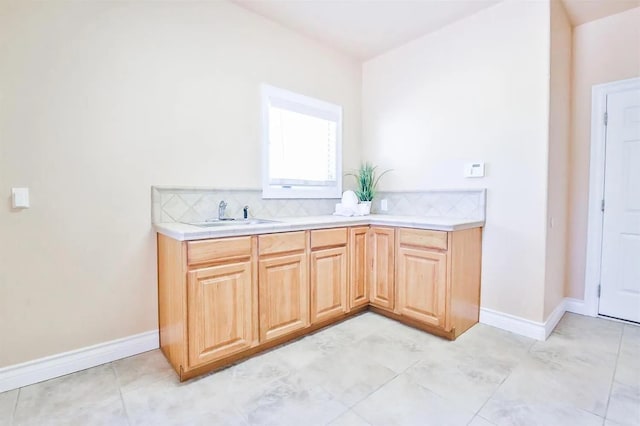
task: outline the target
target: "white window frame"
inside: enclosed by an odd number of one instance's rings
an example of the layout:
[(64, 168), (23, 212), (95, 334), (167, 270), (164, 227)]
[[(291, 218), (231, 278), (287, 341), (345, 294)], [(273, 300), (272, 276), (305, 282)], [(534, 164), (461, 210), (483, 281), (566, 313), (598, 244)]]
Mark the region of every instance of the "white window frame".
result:
[[(311, 198), (341, 198), (342, 194), (342, 107), (337, 105), (265, 84), (261, 86), (262, 122), (262, 182), (264, 199)], [(336, 131), (336, 157), (335, 161), (336, 167), (336, 180), (335, 185), (324, 186), (308, 185), (271, 185), (269, 179), (269, 106), (274, 103), (290, 105), (292, 110), (324, 118), (331, 117), (336, 119), (337, 126)]]

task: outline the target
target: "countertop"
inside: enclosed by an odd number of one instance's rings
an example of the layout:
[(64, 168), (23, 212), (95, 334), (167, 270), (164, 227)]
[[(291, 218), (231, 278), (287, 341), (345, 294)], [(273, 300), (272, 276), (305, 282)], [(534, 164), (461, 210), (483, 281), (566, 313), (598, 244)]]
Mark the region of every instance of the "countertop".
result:
[(376, 225), (447, 231), (454, 231), (485, 226), (483, 221), (468, 219), (416, 216), (375, 215), (349, 217), (330, 215), (319, 216), (276, 218), (277, 222), (273, 223), (227, 225), (216, 227), (201, 227), (184, 223), (159, 223), (154, 225), (157, 232), (180, 241), (188, 241), (224, 237), (262, 234), (337, 227), (367, 225)]

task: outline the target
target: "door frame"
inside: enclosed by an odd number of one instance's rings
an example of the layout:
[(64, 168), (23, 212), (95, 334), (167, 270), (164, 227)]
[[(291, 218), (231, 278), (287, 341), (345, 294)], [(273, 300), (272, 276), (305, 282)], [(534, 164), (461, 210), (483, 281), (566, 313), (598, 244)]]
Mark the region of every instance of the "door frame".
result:
[(599, 302), (598, 290), (601, 274), (603, 223), (603, 213), (601, 209), (601, 205), (604, 195), (606, 126), (604, 122), (607, 95), (617, 92), (640, 89), (640, 77), (594, 85), (592, 89), (591, 135), (588, 210), (588, 217), (585, 274), (584, 302), (586, 315), (598, 316)]

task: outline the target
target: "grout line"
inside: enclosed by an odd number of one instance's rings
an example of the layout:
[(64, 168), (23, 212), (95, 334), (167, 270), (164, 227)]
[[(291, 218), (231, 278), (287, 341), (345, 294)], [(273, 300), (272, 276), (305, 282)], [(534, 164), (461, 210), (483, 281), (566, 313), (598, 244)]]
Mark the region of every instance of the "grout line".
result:
[(114, 365), (112, 361), (111, 363), (109, 363), (112, 370), (113, 371), (116, 378), (116, 381), (120, 398), (123, 408), (127, 420), (127, 424), (131, 426), (132, 422), (125, 403), (123, 395), (119, 376), (117, 370)]
[[(364, 396), (353, 403), (349, 405), (344, 404), (350, 410), (364, 400), (375, 393), (383, 387), (389, 383), (397, 378), (401, 373), (397, 373), (389, 368), (380, 364), (376, 362), (380, 366), (386, 368), (394, 373), (394, 375), (376, 387)], [(328, 390), (324, 389), (329, 393), (332, 394)]]
[[(530, 339), (532, 340), (529, 344), (526, 351), (527, 354), (530, 354), (532, 349), (538, 341), (534, 340), (536, 339)], [(554, 333), (556, 333), (554, 328), (554, 330), (547, 338), (543, 343), (547, 341)], [(558, 324), (560, 323), (559, 321)], [(557, 325), (556, 326), (557, 328)]]
[[(347, 408), (346, 409), (337, 415), (326, 422), (325, 421), (324, 426), (329, 426), (336, 420), (350, 411), (351, 411), (351, 408), (347, 407), (347, 405), (343, 404), (343, 406)], [(323, 390), (333, 397), (334, 396), (323, 388), (325, 387), (321, 387)]]
[[(388, 380), (381, 384), (370, 392), (365, 396), (351, 405), (349, 406), (349, 410), (351, 410), (357, 405), (361, 402), (368, 398), (399, 377), (401, 373), (397, 373), (394, 371), (395, 375), (393, 376)], [(388, 369), (392, 372), (394, 370)], [(389, 367), (384, 367), (387, 368)]]
[(611, 396), (612, 391), (615, 380), (620, 354), (623, 339), (625, 330), (626, 327), (623, 326), (619, 341), (614, 368), (613, 374), (611, 380), (607, 401), (604, 417), (605, 421), (607, 419), (608, 413)]
[(376, 363), (379, 365), (389, 370), (389, 371), (393, 371), (394, 375), (388, 380), (381, 384), (370, 392), (352, 404), (348, 406), (348, 411), (353, 409), (357, 405), (366, 399), (399, 377), (401, 373), (397, 373), (389, 368), (379, 363)]
[[(378, 362), (375, 363), (387, 369), (394, 373), (394, 375), (384, 382), (375, 388), (370, 392), (352, 404), (348, 406), (349, 411), (358, 404), (372, 395), (391, 382), (422, 361), (422, 358), (419, 358), (399, 372), (397, 372), (388, 367), (383, 365)], [(372, 332), (366, 336), (373, 334), (375, 332)], [(357, 316), (364, 315), (365, 314), (361, 314)]]
[(517, 365), (511, 370), (509, 372), (496, 388), (480, 407), (477, 410), (474, 414), (474, 417), (470, 420), (472, 421), (477, 416), (481, 417), (485, 420), (489, 421), (490, 423), (495, 424), (495, 423), (486, 419), (479, 414), (482, 410), (487, 404), (497, 393), (503, 385), (505, 381), (509, 378), (512, 373), (519, 365)]
[[(250, 412), (244, 410), (239, 403), (235, 397), (231, 397), (230, 403), (232, 411), (241, 419), (243, 425), (248, 426), (251, 424), (249, 418)], [(235, 379), (235, 377), (232, 373), (231, 377), (233, 382)]]
[(370, 392), (365, 396), (356, 402), (349, 406), (349, 409), (351, 409), (361, 402), (366, 399), (370, 396), (377, 392), (385, 386), (400, 376), (401, 373), (396, 373), (395, 375), (389, 378), (390, 379), (381, 384)]
[(325, 426), (329, 426), (335, 421), (344, 415), (350, 412), (367, 425), (371, 426), (371, 423), (370, 423), (351, 408), (346, 408), (348, 409), (344, 411), (339, 414), (335, 417), (330, 420), (326, 423), (325, 422)]
[[(450, 399), (450, 398), (440, 394), (440, 393), (433, 390), (409, 378), (410, 381), (416, 386), (420, 388), (426, 392), (442, 399), (447, 402), (459, 405), (457, 401), (454, 399)], [(466, 425), (470, 424), (477, 415), (477, 414), (470, 410), (468, 411), (473, 414)], [(466, 406), (461, 408), (466, 411), (467, 410)]]
[(496, 426), (496, 423), (493, 422), (485, 418), (478, 414), (476, 414), (467, 424), (467, 426), (471, 425), (476, 418), (479, 418), (483, 420), (488, 424)]
[[(479, 414), (482, 410), (487, 404), (497, 393), (503, 385), (506, 382), (513, 372), (515, 370), (521, 366), (522, 360), (521, 358), (518, 363), (510, 369), (508, 374), (504, 378), (492, 393), (480, 407), (475, 413), (474, 417), (479, 416), (491, 423), (494, 424), (494, 422), (488, 420), (483, 417)], [(537, 341), (533, 340), (529, 345), (526, 352), (528, 354), (530, 354), (530, 351)]]
[(14, 405), (11, 415), (10, 420), (10, 425), (14, 425), (15, 423), (15, 415), (17, 411), (18, 402), (20, 397), (22, 388), (18, 388), (18, 391)]
[(372, 424), (356, 412), (350, 409), (349, 411), (351, 412), (359, 419), (367, 425), (371, 425)]
[(408, 366), (396, 375), (398, 376), (407, 372), (407, 371), (415, 366), (419, 363), (423, 361), (422, 357)]

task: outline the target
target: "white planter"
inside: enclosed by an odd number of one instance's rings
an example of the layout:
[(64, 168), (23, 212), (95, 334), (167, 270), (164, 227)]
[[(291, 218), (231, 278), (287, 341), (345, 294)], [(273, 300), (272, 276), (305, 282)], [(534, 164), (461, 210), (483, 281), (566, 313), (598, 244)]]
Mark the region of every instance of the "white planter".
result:
[(361, 201), (358, 205), (359, 211), (361, 215), (369, 215), (371, 210), (371, 201)]

